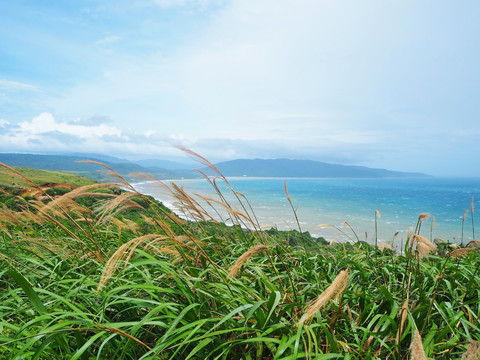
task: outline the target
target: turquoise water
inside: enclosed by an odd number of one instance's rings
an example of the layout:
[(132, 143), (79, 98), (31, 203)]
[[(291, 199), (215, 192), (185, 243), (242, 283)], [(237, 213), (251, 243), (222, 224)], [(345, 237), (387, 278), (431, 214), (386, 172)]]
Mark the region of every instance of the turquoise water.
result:
[[(474, 208), (480, 209), (480, 178), (410, 178), (408, 179), (287, 179), (287, 186), (303, 231), (308, 231), (317, 236), (322, 236), (329, 240), (348, 240), (348, 236), (354, 237), (351, 231), (343, 225), (345, 221), (352, 227), (360, 238), (373, 243), (375, 236), (375, 209), (382, 215), (377, 221), (377, 234), (379, 240), (392, 240), (396, 231), (395, 244), (405, 239), (409, 227), (415, 226), (420, 213), (428, 213), (433, 216), (422, 225), (421, 235), (461, 243), (462, 219), (465, 210), (471, 210), (471, 200), (474, 196)], [(241, 178), (228, 180), (235, 190), (244, 194), (250, 202), (261, 225), (280, 229), (299, 228), (285, 194), (283, 179), (261, 179)], [(211, 195), (215, 194), (206, 180), (185, 180), (175, 182), (184, 186), (187, 191)], [(174, 209), (171, 198), (152, 183), (136, 184), (139, 191), (152, 195)], [(472, 239), (472, 219), (470, 211), (464, 224), (464, 242)], [(342, 230), (344, 233), (332, 227), (319, 227), (318, 224), (330, 224)], [(480, 222), (475, 238), (480, 238)], [(435, 218), (432, 231), (432, 217)]]

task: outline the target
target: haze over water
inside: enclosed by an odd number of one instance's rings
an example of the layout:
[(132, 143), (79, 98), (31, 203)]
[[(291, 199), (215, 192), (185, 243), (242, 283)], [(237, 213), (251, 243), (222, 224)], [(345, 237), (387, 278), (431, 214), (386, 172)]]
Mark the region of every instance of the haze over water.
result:
[[(392, 179), (287, 179), (287, 186), (303, 231), (309, 231), (312, 235), (324, 237), (328, 240), (348, 240), (347, 236), (333, 227), (318, 227), (319, 224), (332, 224), (354, 239), (353, 233), (343, 225), (345, 220), (354, 229), (360, 239), (373, 242), (375, 237), (375, 209), (382, 215), (378, 220), (378, 239), (388, 241), (393, 239), (396, 232), (395, 242), (396, 246), (406, 239), (408, 228), (415, 226), (420, 213), (428, 213), (433, 216), (422, 224), (421, 234), (430, 238), (432, 217), (435, 217), (432, 237), (461, 243), (462, 218), (465, 210), (469, 210), (464, 226), (464, 243), (472, 239), (471, 200), (474, 196), (474, 206), (480, 209), (480, 178), (422, 178)], [(237, 178), (228, 180), (234, 189), (247, 197), (261, 225), (268, 227), (275, 227), (281, 230), (298, 229), (293, 212), (284, 192), (284, 180), (276, 178)], [(136, 185), (137, 190), (153, 196), (175, 210), (171, 197), (152, 183), (145, 182)], [(189, 194), (195, 192), (212, 196), (216, 193), (205, 180), (174, 181), (179, 185), (183, 185)], [(221, 191), (228, 195), (227, 187)], [(480, 225), (476, 232), (480, 233)]]

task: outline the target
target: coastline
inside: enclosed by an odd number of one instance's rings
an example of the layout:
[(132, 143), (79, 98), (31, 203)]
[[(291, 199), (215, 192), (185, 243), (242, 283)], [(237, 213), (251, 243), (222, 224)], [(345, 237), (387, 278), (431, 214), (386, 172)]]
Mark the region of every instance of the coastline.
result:
[[(359, 239), (373, 244), (375, 240), (375, 211), (379, 210), (381, 217), (377, 218), (378, 242), (383, 241), (389, 242), (398, 247), (406, 242), (408, 229), (415, 226), (420, 213), (430, 213), (432, 217), (422, 224), (421, 234), (430, 239), (440, 238), (446, 241), (460, 243), (463, 208), (463, 204), (456, 204), (459, 200), (467, 206), (471, 197), (480, 198), (480, 181), (470, 179), (473, 185), (467, 183), (464, 188), (451, 190), (450, 179), (357, 179), (316, 179), (286, 179), (289, 191), (302, 231), (309, 231), (313, 237), (322, 237), (329, 241), (349, 241), (356, 238), (352, 231), (345, 222), (355, 231)], [(279, 230), (299, 230), (293, 211), (286, 197), (283, 185), (285, 179), (273, 178), (256, 178), (242, 177), (228, 178), (235, 190), (245, 195), (252, 207), (263, 229), (274, 227)], [(151, 195), (178, 214), (178, 209), (175, 205), (173, 199), (165, 190), (160, 191), (162, 186), (155, 186), (153, 181), (146, 181), (133, 184), (140, 192)], [(167, 186), (171, 181), (180, 186), (184, 186), (187, 193), (214, 196), (215, 192), (205, 179), (186, 179), (182, 180), (161, 180)], [(464, 243), (472, 239), (471, 223), (465, 222)], [(328, 227), (318, 227), (319, 224), (332, 224)], [(438, 197), (443, 197), (438, 203), (432, 202)], [(219, 186), (224, 190), (220, 181)], [(432, 228), (433, 216), (435, 221)]]

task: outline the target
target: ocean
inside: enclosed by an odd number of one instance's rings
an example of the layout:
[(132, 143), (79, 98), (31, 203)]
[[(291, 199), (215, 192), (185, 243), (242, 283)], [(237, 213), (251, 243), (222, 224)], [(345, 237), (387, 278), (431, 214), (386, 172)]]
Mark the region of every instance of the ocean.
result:
[[(315, 237), (323, 237), (329, 241), (347, 241), (355, 238), (352, 228), (360, 239), (373, 243), (376, 236), (379, 241), (391, 241), (397, 247), (405, 241), (409, 228), (416, 225), (418, 217), (421, 213), (427, 213), (432, 216), (422, 223), (421, 234), (429, 238), (439, 238), (451, 242), (460, 243), (462, 239), (462, 221), (465, 210), (469, 211), (463, 224), (464, 230), (463, 243), (473, 240), (471, 202), (474, 197), (474, 218), (480, 215), (475, 213), (475, 208), (480, 209), (480, 178), (434, 178), (337, 179), (286, 179), (287, 187), (300, 224), (295, 221), (295, 216), (285, 194), (284, 179), (274, 178), (233, 178), (228, 180), (235, 191), (242, 193), (249, 201), (261, 226), (265, 228), (275, 227), (280, 230), (297, 229), (308, 231)], [(153, 182), (134, 183), (135, 188), (142, 193), (151, 195), (179, 214), (179, 210), (170, 195)], [(174, 182), (185, 189), (190, 194), (196, 193), (215, 197), (215, 191), (206, 180), (179, 180)], [(234, 202), (234, 197), (228, 188), (220, 183), (221, 189), (229, 202)], [(377, 232), (375, 237), (375, 224), (376, 210), (380, 215), (377, 219)], [(475, 238), (480, 238), (480, 224), (475, 234)], [(350, 227), (345, 226), (346, 221)]]

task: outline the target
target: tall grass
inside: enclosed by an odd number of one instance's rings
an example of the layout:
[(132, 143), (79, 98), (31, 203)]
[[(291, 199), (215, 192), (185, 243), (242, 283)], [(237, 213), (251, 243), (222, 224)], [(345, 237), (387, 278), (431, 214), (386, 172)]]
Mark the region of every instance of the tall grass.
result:
[(471, 200), (471, 211), (472, 227), (472, 239), (475, 239), (475, 235), (474, 212), (474, 197), (472, 197)]
[[(18, 209), (1, 208), (0, 216), (0, 358), (13, 359), (393, 359), (422, 358), (451, 359), (469, 356), (480, 339), (479, 316), (480, 279), (477, 275), (480, 265), (476, 249), (441, 257), (428, 239), (420, 235), (420, 227), (429, 214), (420, 214), (416, 228), (406, 241), (404, 256), (388, 248), (380, 249), (356, 238), (354, 243), (325, 246), (302, 234), (302, 241), (292, 245), (283, 233), (263, 231), (245, 197), (234, 190), (220, 172), (204, 158), (189, 152), (217, 174), (208, 180), (217, 197), (197, 196), (174, 184), (157, 183), (174, 197), (178, 207), (188, 220), (182, 220), (161, 204), (139, 193), (111, 169), (119, 183), (90, 185), (59, 196), (43, 196), (30, 200), (17, 196)], [(221, 191), (221, 181), (233, 195), (233, 202)], [(227, 226), (216, 220), (218, 215), (233, 225)]]

